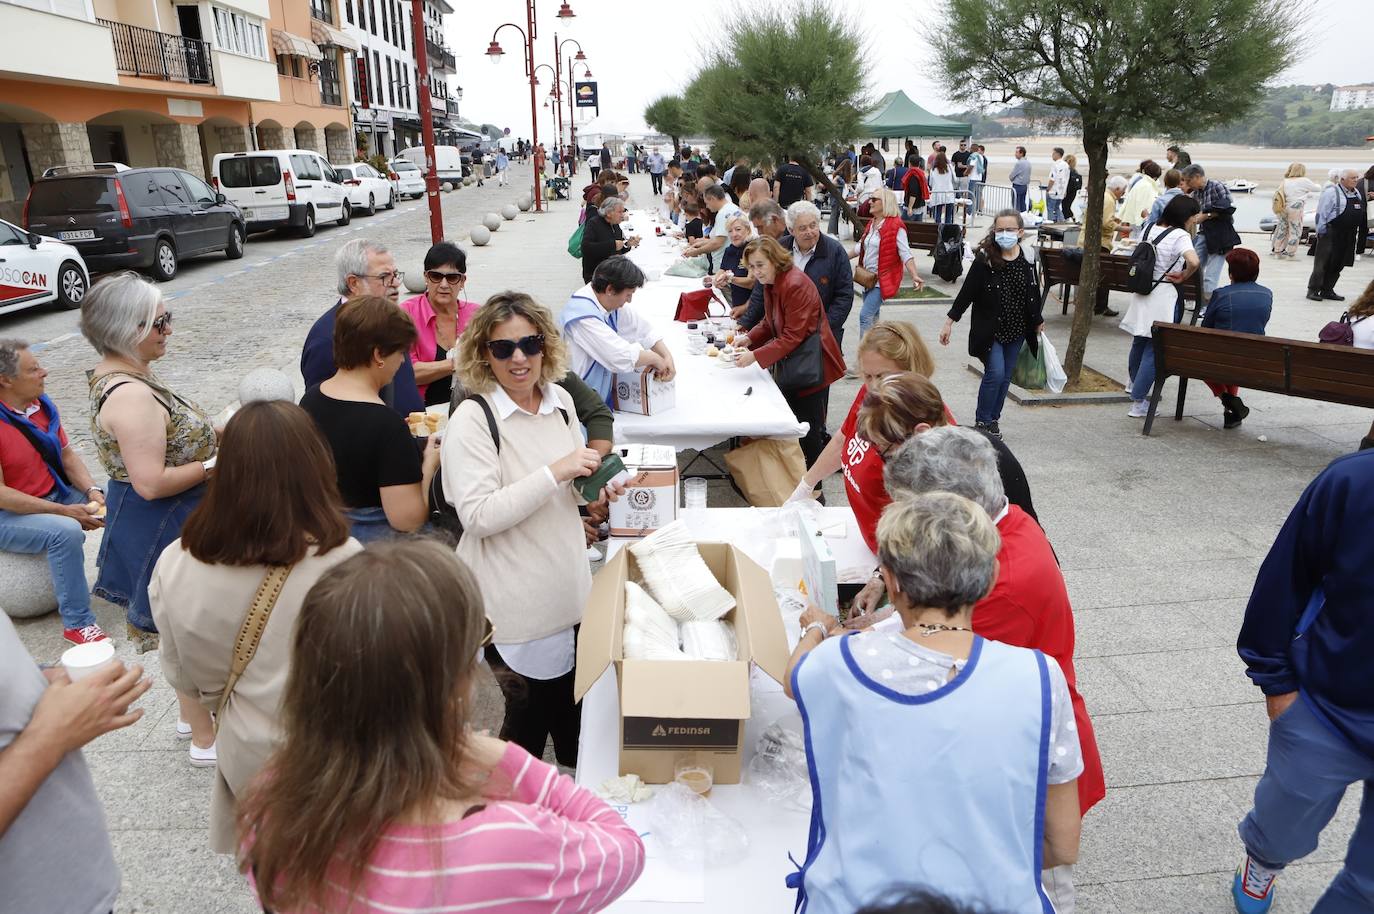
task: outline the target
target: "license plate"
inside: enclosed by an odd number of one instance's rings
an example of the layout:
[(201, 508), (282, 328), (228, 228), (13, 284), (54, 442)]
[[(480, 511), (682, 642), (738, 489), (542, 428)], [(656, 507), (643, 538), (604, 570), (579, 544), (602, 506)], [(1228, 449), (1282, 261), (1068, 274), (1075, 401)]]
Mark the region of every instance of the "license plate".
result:
[(70, 230), (59, 232), (59, 238), (64, 241), (81, 240), (92, 240), (96, 238), (94, 230)]

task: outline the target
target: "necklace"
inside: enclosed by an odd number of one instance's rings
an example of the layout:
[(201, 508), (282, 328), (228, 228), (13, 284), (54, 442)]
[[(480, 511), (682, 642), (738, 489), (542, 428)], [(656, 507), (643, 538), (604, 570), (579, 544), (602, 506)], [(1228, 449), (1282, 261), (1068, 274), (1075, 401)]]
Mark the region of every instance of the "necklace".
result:
[(958, 626), (951, 626), (940, 623), (917, 623), (922, 637), (929, 637), (938, 632), (954, 632), (958, 631), (969, 632), (973, 632), (970, 628)]

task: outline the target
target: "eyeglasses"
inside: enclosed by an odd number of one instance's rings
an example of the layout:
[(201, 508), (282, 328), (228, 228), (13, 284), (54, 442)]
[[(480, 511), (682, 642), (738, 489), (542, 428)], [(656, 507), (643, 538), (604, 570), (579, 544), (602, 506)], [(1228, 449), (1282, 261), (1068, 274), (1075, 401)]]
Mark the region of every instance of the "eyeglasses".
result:
[(493, 358), (502, 361), (510, 359), (517, 348), (528, 357), (539, 355), (544, 351), (545, 339), (543, 333), (524, 337), (517, 340), (500, 339), (487, 341), (485, 345)]
[(466, 274), (461, 272), (446, 272), (432, 270), (424, 272), (425, 278), (437, 285), (447, 282), (451, 285), (456, 285), (465, 280)]
[(378, 274), (354, 274), (361, 278), (368, 278), (380, 280), (384, 285), (399, 285), (402, 281), (405, 275), (404, 271), (397, 270)]
[[(165, 334), (171, 326), (172, 322), (172, 313), (169, 309), (162, 314), (151, 321), (151, 328), (158, 333)], [(140, 322), (140, 328), (146, 326), (144, 323)]]

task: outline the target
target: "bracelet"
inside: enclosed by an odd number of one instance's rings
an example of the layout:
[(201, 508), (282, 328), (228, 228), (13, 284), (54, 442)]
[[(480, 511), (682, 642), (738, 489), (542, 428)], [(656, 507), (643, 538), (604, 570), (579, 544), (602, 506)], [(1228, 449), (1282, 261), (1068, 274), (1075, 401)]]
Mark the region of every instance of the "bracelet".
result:
[(821, 631), (823, 640), (827, 637), (829, 632), (827, 626), (818, 621), (813, 621), (807, 625), (803, 631), (803, 637), (809, 634), (811, 630), (816, 629)]
[(93, 491), (98, 492), (104, 492), (100, 487), (96, 485), (92, 485), (83, 490), (83, 494), (89, 494)]

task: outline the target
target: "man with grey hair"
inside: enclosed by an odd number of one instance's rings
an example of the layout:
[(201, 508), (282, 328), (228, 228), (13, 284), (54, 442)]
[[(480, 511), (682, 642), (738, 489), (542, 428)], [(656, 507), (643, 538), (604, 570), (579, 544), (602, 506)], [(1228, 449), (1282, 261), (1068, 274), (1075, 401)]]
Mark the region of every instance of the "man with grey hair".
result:
[(1344, 169), (1337, 179), (1323, 188), (1318, 203), (1316, 217), (1317, 240), (1314, 255), (1313, 269), (1308, 282), (1307, 299), (1317, 301), (1326, 300), (1343, 301), (1345, 297), (1335, 292), (1334, 288), (1345, 266), (1353, 266), (1355, 253), (1363, 246), (1364, 238), (1358, 237), (1367, 200), (1356, 189), (1361, 174), (1356, 169)]
[[(786, 213), (776, 201), (770, 199), (752, 203), (748, 215), (758, 237), (771, 237), (790, 252), (793, 248), (794, 240), (787, 230)], [(746, 331), (756, 325), (764, 317), (763, 292), (762, 284), (755, 283), (748, 303), (732, 310), (732, 315)]]
[(837, 345), (842, 343), (845, 322), (852, 308), (854, 295), (852, 266), (844, 246), (820, 230), (820, 210), (809, 200), (797, 200), (786, 210), (787, 222), (793, 242), (792, 246), (794, 262), (815, 284)]
[(1203, 168), (1195, 163), (1182, 168), (1183, 188), (1200, 203), (1201, 214), (1198, 218), (1198, 230), (1193, 242), (1203, 276), (1203, 296), (1208, 300), (1219, 283), (1226, 254), (1240, 243), (1240, 238), (1234, 227), (1234, 215), (1235, 209), (1230, 191), (1221, 182), (1207, 178)]
[[(1084, 764), (1078, 783), (1081, 814), (1105, 796), (1105, 782), (1093, 727), (1081, 695), (1077, 692), (1073, 656), (1075, 636), (1073, 615), (1065, 583), (1049, 543), (1037, 522), (1005, 497), (994, 446), (982, 433), (962, 427), (940, 427), (916, 434), (887, 459), (884, 477), (888, 493), (896, 500), (926, 492), (947, 491), (964, 496), (983, 507), (993, 519), (1002, 540), (998, 558), (999, 572), (992, 591), (974, 607), (973, 630), (984, 638), (1015, 646), (1038, 649), (1058, 662), (1069, 685)], [(1059, 912), (1073, 911), (1073, 888), (1071, 867), (1057, 867), (1043, 871), (1045, 889)]]
[(103, 528), (104, 495), (93, 479), (80, 455), (70, 446), (56, 406), (45, 393), (46, 372), (24, 340), (0, 339), (0, 551), (27, 554), (46, 554), (66, 640), (76, 645), (108, 639), (97, 623), (90, 603), (90, 588), (85, 575), (84, 531)]
[[(395, 257), (379, 242), (358, 238), (345, 243), (336, 254), (338, 300), (313, 325), (307, 335), (301, 356), (300, 367), (306, 388), (318, 385), (336, 373), (333, 349), (334, 324), (338, 309), (347, 300), (368, 296), (383, 297), (399, 307), (399, 289), (405, 273), (396, 269)], [(413, 365), (407, 352), (391, 383), (381, 390), (382, 400), (403, 417), (426, 409), (415, 379)]]

